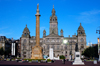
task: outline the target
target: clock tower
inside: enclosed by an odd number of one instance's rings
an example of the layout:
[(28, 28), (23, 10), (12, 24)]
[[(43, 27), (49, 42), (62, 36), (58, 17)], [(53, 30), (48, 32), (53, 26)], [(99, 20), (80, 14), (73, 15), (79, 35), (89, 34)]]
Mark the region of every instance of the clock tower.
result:
[(50, 33), (54, 33), (58, 35), (58, 27), (57, 16), (55, 15), (55, 11), (54, 6), (53, 4), (52, 15), (50, 18), (50, 29), (49, 33), (52, 34)]

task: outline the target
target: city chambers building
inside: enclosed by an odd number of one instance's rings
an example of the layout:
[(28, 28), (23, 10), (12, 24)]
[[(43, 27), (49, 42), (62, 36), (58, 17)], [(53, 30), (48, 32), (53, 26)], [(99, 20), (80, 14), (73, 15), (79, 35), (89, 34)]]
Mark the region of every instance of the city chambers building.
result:
[[(50, 25), (49, 30), (49, 35), (46, 35), (46, 31), (44, 29), (43, 34), (43, 38), (40, 38), (40, 45), (42, 48), (42, 55), (46, 55), (49, 56), (49, 48), (53, 48), (53, 53), (54, 57), (58, 57), (58, 56), (63, 55), (68, 59), (70, 59), (70, 55), (71, 56), (73, 60), (75, 56), (75, 49), (77, 44), (78, 46), (78, 50), (82, 55), (82, 53), (86, 47), (86, 36), (85, 31), (81, 24), (80, 22), (80, 24), (77, 31), (77, 35), (73, 35), (72, 37), (68, 36), (70, 37), (64, 37), (63, 32), (63, 31), (61, 28), (60, 35), (58, 35), (58, 25), (57, 16), (55, 14), (55, 10), (53, 6), (52, 12), (52, 16), (50, 18), (50, 23), (49, 21)], [(27, 24), (25, 28), (24, 27), (23, 33), (21, 37), (21, 58), (30, 58), (31, 60), (32, 54), (32, 46), (33, 48), (36, 44), (36, 37), (34, 36), (30, 36), (30, 32), (27, 26)], [(63, 40), (67, 40), (68, 42), (65, 44), (64, 45)], [(38, 9), (37, 11), (39, 11)]]

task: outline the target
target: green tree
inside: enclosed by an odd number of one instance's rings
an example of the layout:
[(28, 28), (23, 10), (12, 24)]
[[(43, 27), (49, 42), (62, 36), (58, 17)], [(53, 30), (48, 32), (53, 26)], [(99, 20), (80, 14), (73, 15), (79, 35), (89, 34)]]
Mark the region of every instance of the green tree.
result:
[(98, 45), (94, 46), (96, 47), (92, 47), (94, 48), (94, 53), (95, 51), (94, 57), (98, 58), (99, 57), (98, 52)]
[(10, 48), (8, 49), (3, 53), (6, 55), (12, 54), (11, 53), (11, 49)]
[(60, 59), (65, 59), (65, 57), (66, 56), (62, 55), (61, 54)]
[(87, 57), (92, 58), (95, 56), (95, 51), (93, 47), (88, 47), (90, 48), (86, 48), (82, 54), (83, 55)]
[(0, 55), (4, 55), (4, 50), (2, 46), (0, 49)]

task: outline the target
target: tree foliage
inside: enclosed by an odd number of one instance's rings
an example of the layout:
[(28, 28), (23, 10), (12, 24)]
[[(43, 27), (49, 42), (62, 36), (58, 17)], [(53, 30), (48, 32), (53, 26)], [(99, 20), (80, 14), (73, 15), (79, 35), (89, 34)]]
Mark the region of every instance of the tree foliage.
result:
[(0, 55), (4, 55), (4, 50), (2, 46), (0, 49)]
[(10, 48), (5, 51), (2, 46), (0, 49), (0, 55), (9, 55), (11, 53), (11, 49)]
[(61, 54), (60, 59), (65, 59), (65, 57), (66, 56), (62, 55)]
[(3, 53), (6, 55), (12, 54), (11, 53), (11, 49), (10, 48), (8, 49)]
[(93, 47), (86, 48), (82, 54), (83, 55), (90, 58), (91, 56), (91, 58), (96, 57), (98, 57), (98, 51), (97, 46)]

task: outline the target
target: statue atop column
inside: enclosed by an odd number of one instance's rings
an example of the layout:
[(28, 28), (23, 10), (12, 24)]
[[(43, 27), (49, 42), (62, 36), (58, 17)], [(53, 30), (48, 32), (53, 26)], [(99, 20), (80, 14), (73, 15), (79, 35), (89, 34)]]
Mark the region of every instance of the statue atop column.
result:
[(39, 9), (39, 4), (37, 4), (37, 9)]

